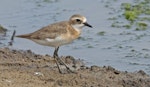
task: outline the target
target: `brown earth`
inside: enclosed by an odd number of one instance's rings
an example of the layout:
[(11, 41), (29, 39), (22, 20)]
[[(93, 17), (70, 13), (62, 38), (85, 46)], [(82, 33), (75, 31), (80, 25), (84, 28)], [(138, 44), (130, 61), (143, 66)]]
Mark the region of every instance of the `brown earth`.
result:
[(66, 69), (61, 65), (61, 69), (64, 71), (64, 75), (59, 73), (55, 63), (54, 59), (48, 55), (39, 55), (34, 53), (29, 50), (25, 51), (8, 49), (9, 48), (0, 48), (0, 87), (150, 87), (150, 76), (145, 73), (145, 72), (141, 70), (137, 72), (132, 73), (130, 72), (124, 72), (116, 70), (110, 66), (106, 66), (102, 67), (96, 66), (86, 67), (81, 60), (76, 60), (72, 57), (71, 56), (63, 57), (62, 58), (69, 66), (72, 69), (76, 70), (76, 73), (67, 73)]

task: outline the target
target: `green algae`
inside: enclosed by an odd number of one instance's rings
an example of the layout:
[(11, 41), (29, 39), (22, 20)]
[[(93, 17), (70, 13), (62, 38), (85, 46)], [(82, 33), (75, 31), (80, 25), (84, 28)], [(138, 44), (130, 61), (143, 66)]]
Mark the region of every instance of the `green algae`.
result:
[[(150, 21), (150, 17), (149, 19), (150, 13), (150, 0), (132, 0), (135, 2), (133, 3), (121, 3), (120, 5), (120, 9), (117, 9), (119, 10), (117, 11), (121, 13), (117, 13), (118, 15), (107, 19), (113, 21), (112, 25), (111, 26), (111, 27), (120, 28), (124, 28), (129, 29), (134, 28), (136, 30), (144, 30), (148, 29), (149, 23), (148, 25), (147, 21)], [(124, 21), (121, 22), (117, 22), (121, 20), (122, 20)], [(123, 15), (120, 15), (121, 14)]]

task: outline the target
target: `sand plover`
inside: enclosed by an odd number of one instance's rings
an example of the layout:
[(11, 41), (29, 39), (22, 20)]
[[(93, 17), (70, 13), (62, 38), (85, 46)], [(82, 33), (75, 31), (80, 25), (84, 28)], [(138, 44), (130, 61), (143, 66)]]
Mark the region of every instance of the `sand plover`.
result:
[[(59, 56), (58, 55), (59, 46), (71, 43), (71, 42), (79, 37), (81, 33), (81, 29), (85, 26), (91, 27), (92, 29), (92, 26), (91, 25), (87, 23), (87, 21), (86, 17), (83, 16), (79, 14), (74, 14), (76, 15), (72, 15), (68, 21), (65, 21), (54, 23), (42, 28), (41, 29), (36, 31), (32, 33), (22, 35), (18, 35), (15, 37), (25, 38), (33, 41), (41, 45), (49, 46), (54, 47), (55, 47), (55, 52), (54, 50), (53, 56), (56, 61), (56, 63), (60, 73), (61, 73), (60, 66), (59, 68), (58, 60), (60, 60)], [(67, 65), (63, 62), (62, 63), (66, 66), (67, 70), (71, 71)]]

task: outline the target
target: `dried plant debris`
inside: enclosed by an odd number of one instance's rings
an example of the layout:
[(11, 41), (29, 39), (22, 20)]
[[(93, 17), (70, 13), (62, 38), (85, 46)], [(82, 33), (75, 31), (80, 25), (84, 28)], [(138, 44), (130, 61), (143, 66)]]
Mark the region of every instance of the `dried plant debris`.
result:
[(7, 29), (5, 28), (1, 25), (0, 26), (0, 33), (6, 33)]

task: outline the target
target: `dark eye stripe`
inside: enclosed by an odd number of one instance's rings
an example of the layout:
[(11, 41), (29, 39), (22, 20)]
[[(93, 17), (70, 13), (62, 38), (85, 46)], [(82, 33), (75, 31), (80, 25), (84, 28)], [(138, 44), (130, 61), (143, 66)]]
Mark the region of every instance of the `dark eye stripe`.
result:
[(80, 19), (76, 19), (77, 23), (78, 22), (82, 21)]

